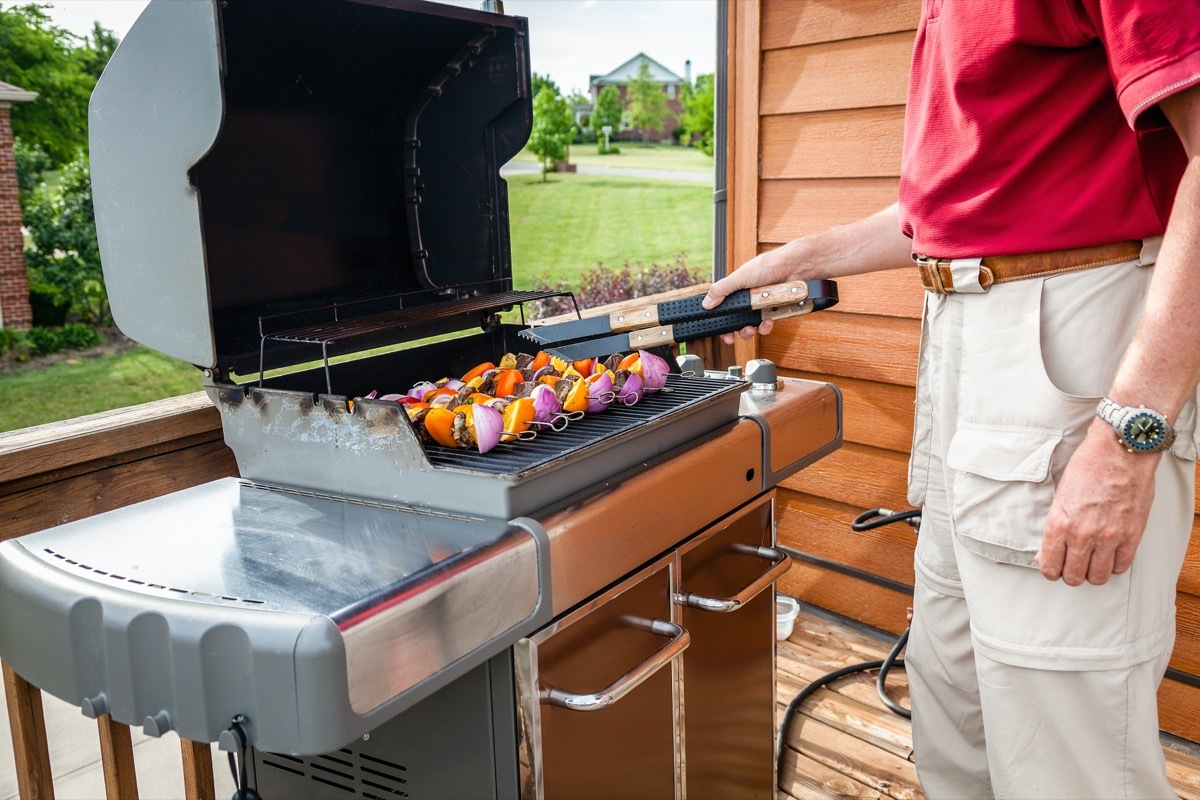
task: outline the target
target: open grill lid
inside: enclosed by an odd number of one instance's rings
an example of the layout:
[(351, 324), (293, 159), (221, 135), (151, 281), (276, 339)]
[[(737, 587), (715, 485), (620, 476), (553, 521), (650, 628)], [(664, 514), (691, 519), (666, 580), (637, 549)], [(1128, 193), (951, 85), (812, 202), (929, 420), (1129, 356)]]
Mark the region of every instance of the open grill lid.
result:
[(118, 48), (91, 98), (90, 123), (93, 193), (101, 254), (114, 318), (126, 336), (198, 366), (245, 373), (320, 357), (304, 332), (314, 326), (337, 327), (333, 341), (352, 351), (477, 326), (498, 309), (538, 294), (512, 292), (507, 193), (498, 169), (522, 148), (532, 125), (526, 20), (416, 0), (153, 0)]

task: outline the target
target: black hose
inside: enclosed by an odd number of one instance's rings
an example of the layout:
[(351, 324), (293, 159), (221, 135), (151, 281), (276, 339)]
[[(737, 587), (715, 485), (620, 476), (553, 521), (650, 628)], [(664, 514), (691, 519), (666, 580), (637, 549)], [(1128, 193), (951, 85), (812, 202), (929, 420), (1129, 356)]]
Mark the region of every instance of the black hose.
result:
[(783, 756), (786, 749), (786, 737), (792, 717), (802, 704), (820, 689), (842, 678), (861, 672), (879, 670), (876, 686), (877, 692), (887, 708), (907, 719), (911, 719), (911, 711), (899, 705), (886, 694), (884, 687), (886, 676), (893, 667), (904, 667), (905, 662), (897, 657), (907, 642), (909, 632), (907, 628), (897, 641), (885, 659), (866, 662), (846, 666), (819, 677), (798, 693), (790, 702), (784, 712), (780, 725), (780, 732), (777, 753), (777, 774), (781, 776), (783, 772)]
[(920, 509), (912, 509), (901, 512), (895, 512), (885, 508), (879, 508), (865, 511), (854, 519), (851, 523), (852, 530), (859, 532), (876, 528), (896, 522), (903, 521), (914, 527), (920, 527)]
[(886, 679), (891, 668), (898, 665), (903, 666), (904, 662), (898, 658), (899, 654), (905, 647), (909, 637), (910, 628), (906, 628), (894, 645), (889, 653), (881, 663), (876, 683), (877, 694), (885, 706), (898, 715), (906, 719), (911, 719), (911, 711), (898, 704), (887, 695), (885, 685)]
[[(803, 689), (789, 702), (781, 720), (777, 755), (777, 776), (783, 776), (783, 756), (786, 751), (787, 734), (793, 715), (803, 703), (820, 689), (842, 678), (861, 672), (877, 670), (876, 691), (881, 701), (889, 710), (906, 719), (911, 719), (911, 711), (893, 700), (886, 692), (885, 679), (893, 667), (904, 667), (905, 662), (898, 657), (907, 644), (910, 629), (906, 628), (884, 659), (855, 664), (840, 668), (818, 678)], [(859, 532), (902, 521), (914, 527), (920, 527), (920, 509), (896, 512), (883, 508), (877, 508), (862, 513), (851, 522), (851, 529)]]

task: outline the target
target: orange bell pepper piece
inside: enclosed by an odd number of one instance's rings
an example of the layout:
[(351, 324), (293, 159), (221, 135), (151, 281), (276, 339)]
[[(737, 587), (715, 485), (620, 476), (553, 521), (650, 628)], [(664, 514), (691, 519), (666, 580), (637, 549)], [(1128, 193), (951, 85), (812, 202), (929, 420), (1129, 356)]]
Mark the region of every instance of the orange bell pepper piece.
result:
[(563, 409), (568, 412), (585, 411), (588, 405), (588, 388), (584, 380), (576, 380), (568, 393), (563, 404)]
[(509, 369), (499, 374), (496, 379), (495, 397), (506, 397), (514, 395), (517, 385), (523, 381), (523, 375), (519, 370), (513, 369)]
[(531, 398), (518, 398), (509, 404), (502, 413), (504, 432), (502, 436), (502, 441), (512, 441), (518, 438), (521, 433), (528, 429), (535, 415), (535, 407)]
[(424, 421), (425, 429), (438, 444), (448, 447), (455, 448), (459, 446), (452, 433), (455, 420), (457, 414), (449, 409), (434, 407), (427, 412)]
[(435, 397), (445, 395), (457, 395), (457, 390), (452, 389), (445, 387), (443, 387), (427, 392), (423, 399), (426, 402), (430, 402)]
[(479, 378), (487, 371), (496, 367), (492, 362), (483, 362), (472, 369), (462, 376), (462, 381), (465, 383), (470, 383), (474, 378)]

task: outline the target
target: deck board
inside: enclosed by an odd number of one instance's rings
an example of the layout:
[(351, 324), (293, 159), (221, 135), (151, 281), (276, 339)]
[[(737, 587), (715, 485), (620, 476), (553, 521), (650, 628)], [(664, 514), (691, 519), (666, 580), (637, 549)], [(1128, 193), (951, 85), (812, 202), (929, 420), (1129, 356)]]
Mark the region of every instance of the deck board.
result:
[[(885, 709), (875, 693), (874, 672), (848, 676), (815, 693), (800, 707), (786, 734), (786, 748), (776, 800), (806, 800), (810, 798), (881, 798), (885, 800), (919, 800), (923, 797), (912, 761), (911, 723)], [(801, 689), (820, 676), (846, 665), (885, 658), (893, 641), (816, 609), (803, 608), (790, 638), (777, 644), (777, 718), (781, 720), (787, 704)], [(1168, 778), (1181, 800), (1200, 800), (1200, 747), (1164, 737)], [(905, 706), (909, 703), (906, 677), (902, 669), (888, 675), (888, 695)]]

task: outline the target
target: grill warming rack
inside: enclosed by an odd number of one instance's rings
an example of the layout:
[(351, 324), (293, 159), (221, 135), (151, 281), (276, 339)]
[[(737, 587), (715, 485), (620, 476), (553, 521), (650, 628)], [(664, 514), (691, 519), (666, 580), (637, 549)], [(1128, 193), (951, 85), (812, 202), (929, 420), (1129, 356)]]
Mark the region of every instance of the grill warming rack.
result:
[[(331, 346), (380, 340), (381, 334), (452, 318), (519, 307), (522, 327), (526, 324), (524, 303), (555, 297), (569, 297), (579, 318), (582, 314), (573, 291), (555, 291), (511, 290), (509, 278), (493, 281), (396, 294), (342, 303), (333, 303), (308, 309), (258, 317), (259, 347), (259, 387), (264, 383), (267, 342), (320, 346), (327, 392), (333, 394), (329, 360)], [(406, 301), (448, 291), (460, 295), (454, 299), (405, 307)], [(484, 293), (481, 288), (493, 283), (502, 283), (504, 291)], [(398, 307), (374, 310), (393, 303)], [(300, 322), (315, 317), (316, 321)]]

